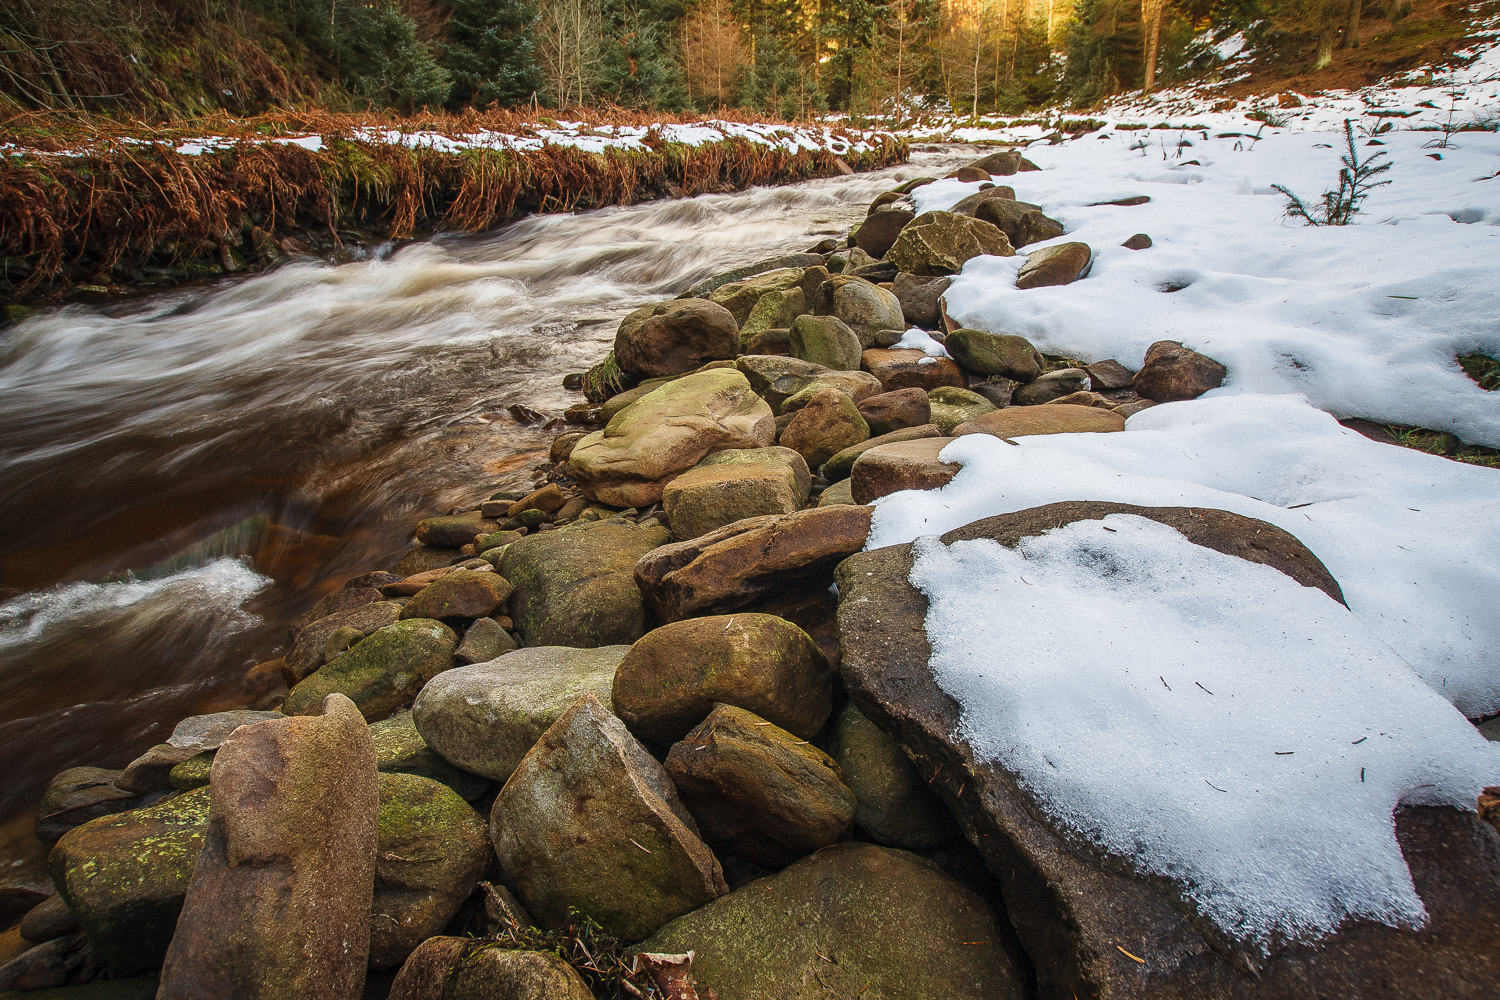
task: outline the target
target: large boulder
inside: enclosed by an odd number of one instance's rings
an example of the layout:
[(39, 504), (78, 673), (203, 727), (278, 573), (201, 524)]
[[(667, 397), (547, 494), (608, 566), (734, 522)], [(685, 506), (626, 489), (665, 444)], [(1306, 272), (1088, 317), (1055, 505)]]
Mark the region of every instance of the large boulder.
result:
[(993, 176), (1008, 176), (1020, 172), (1035, 171), (1040, 169), (1024, 157), (1019, 150), (1003, 150), (978, 159), (968, 165), (980, 169)]
[(953, 281), (952, 276), (918, 276), (903, 272), (899, 272), (893, 282), (891, 291), (898, 298), (905, 322), (926, 329), (936, 329), (941, 320), (939, 301)]
[(1148, 347), (1143, 368), (1133, 377), (1132, 386), (1142, 397), (1160, 402), (1194, 399), (1206, 392), (1221, 385), (1228, 372), (1225, 366), (1175, 341), (1159, 341)]
[(846, 275), (831, 278), (820, 288), (823, 299), (821, 311), (834, 315), (849, 327), (857, 336), (862, 347), (870, 347), (876, 334), (883, 330), (900, 329), (905, 325), (900, 302), (892, 292), (860, 277)]
[(783, 255), (731, 269), (702, 280), (680, 295), (679, 298), (707, 297), (715, 290), (727, 284), (743, 281), (750, 277), (793, 268), (799, 271), (822, 262), (823, 255), (808, 252)]
[(957, 838), (958, 830), (950, 813), (936, 797), (899, 744), (861, 713), (853, 703), (847, 703), (834, 720), (832, 754), (840, 767), (844, 780), (857, 799), (856, 824), (874, 843), (910, 850), (929, 849)]
[(736, 369), (744, 375), (753, 391), (768, 402), (775, 409), (779, 402), (771, 397), (771, 385), (787, 375), (807, 378), (829, 371), (826, 366), (792, 357), (776, 355), (743, 355), (735, 361)]
[(422, 738), (448, 760), (467, 771), (502, 782), (507, 780), (544, 732), (580, 697), (591, 692), (607, 703), (611, 696), (615, 673), (629, 646), (617, 645), (592, 649), (540, 646), (517, 651), (494, 661), (457, 668), (435, 678), (420, 693), (411, 715)]
[(856, 807), (854, 793), (843, 783), (836, 761), (800, 738), (748, 711), (721, 703), (669, 753), (663, 765), (699, 825), (704, 839), (714, 850), (764, 865), (780, 866), (840, 840), (852, 826)]
[(866, 419), (872, 435), (884, 435), (901, 429), (920, 426), (930, 421), (930, 401), (926, 391), (917, 387), (908, 387), (866, 397), (858, 403), (859, 412)]
[(710, 301), (693, 298), (670, 301), (644, 307), (631, 313), (621, 321), (614, 343), (614, 355), (619, 368), (628, 375), (638, 378), (650, 378), (675, 375), (693, 371), (710, 361), (736, 358), (739, 344), (739, 326), (735, 316), (723, 306)]
[(632, 642), (647, 630), (646, 612), (632, 573), (639, 558), (669, 539), (669, 531), (661, 526), (606, 521), (593, 523), (584, 522), (558, 530), (529, 535), (510, 545), (502, 558), (500, 571), (516, 588), (511, 600), (511, 617), (527, 646), (595, 647)]
[(284, 659), (284, 672), (291, 683), (301, 681), (325, 663), (328, 639), (337, 631), (351, 628), (365, 637), (393, 623), (401, 618), (402, 605), (394, 601), (382, 600), (333, 614), (310, 623), (297, 633), (291, 650)]
[(761, 272), (737, 281), (722, 284), (707, 294), (709, 300), (727, 309), (732, 315), (737, 325), (745, 323), (760, 298), (768, 292), (786, 289), (800, 285), (805, 269), (801, 267), (783, 267)]
[(919, 388), (926, 391), (943, 386), (966, 387), (967, 381), (962, 370), (949, 357), (931, 357), (920, 350), (871, 348), (862, 353), (862, 366), (880, 382), (883, 393), (908, 388)]
[(801, 455), (791, 449), (777, 446), (754, 449), (730, 449), (710, 454), (694, 468), (706, 468), (725, 465), (764, 464), (784, 466), (792, 471), (798, 508), (806, 503), (811, 489), (811, 472)]
[(740, 350), (745, 351), (755, 350), (757, 345), (768, 345), (778, 342), (779, 335), (771, 332), (787, 329), (798, 316), (806, 312), (804, 295), (799, 286), (785, 289), (769, 291), (761, 296), (742, 325), (740, 332)]
[(964, 370), (981, 375), (992, 376), (996, 375), (1022, 382), (1030, 382), (1042, 374), (1045, 363), (1040, 353), (1030, 341), (1017, 335), (995, 334), (977, 330), (962, 328), (949, 333), (944, 342), (945, 348)]
[(575, 447), (569, 459), (568, 470), (591, 500), (618, 506), (644, 506), (659, 501), (664, 483), (699, 462), (707, 454), (718, 449), (766, 446), (773, 443), (775, 430), (774, 417), (766, 403), (753, 393), (746, 378), (735, 369), (716, 369), (693, 374), (660, 386), (617, 414), (604, 428), (585, 437)]
[(1039, 249), (1027, 255), (1025, 262), (1018, 271), (1015, 286), (1020, 289), (1069, 284), (1084, 277), (1089, 273), (1092, 263), (1092, 250), (1087, 244), (1079, 242), (1068, 242)]
[(989, 199), (975, 206), (973, 213), (974, 217), (992, 223), (1004, 233), (1014, 248), (1019, 248), (1029, 244), (1054, 239), (1065, 234), (1065, 230), (1061, 223), (1045, 215), (1039, 206), (1010, 199)]
[(370, 940), (370, 914), (375, 875), (379, 789), (374, 749), (364, 720), (351, 700), (334, 693), (323, 702), (323, 715), (262, 722), (236, 730), (220, 747), (214, 760), (207, 829), (163, 968), (158, 996), (161, 1000), (254, 997), (358, 998), (363, 985)]
[(670, 482), (663, 492), (663, 505), (674, 540), (690, 539), (744, 518), (768, 514), (789, 513), (801, 508), (795, 471), (785, 463), (742, 463), (697, 466)]
[[(38, 806), (35, 827), (36, 837), (44, 843), (53, 843), (70, 830), (93, 819), (131, 809), (140, 804), (138, 794), (120, 788), (114, 784), (125, 772), (89, 766), (81, 766), (67, 769), (53, 777)], [(30, 897), (22, 893), (22, 900)], [(32, 904), (40, 900), (31, 899)]]
[(723, 898), (667, 925), (640, 946), (646, 952), (694, 953), (693, 975), (722, 1000), (823, 1000), (830, 997), (880, 997), (907, 1000), (1018, 1000), (1026, 994), (1023, 978), (1002, 944), (1006, 932), (982, 898), (921, 857), (876, 846), (849, 844), (823, 850), (774, 875), (755, 880)]
[(858, 504), (867, 504), (880, 497), (904, 490), (937, 490), (952, 480), (961, 467), (956, 463), (944, 462), (939, 459), (940, 452), (954, 439), (949, 437), (932, 437), (882, 445), (865, 451), (857, 457), (850, 470), (852, 496)]
[(1003, 233), (991, 223), (948, 212), (925, 212), (906, 226), (886, 255), (886, 259), (897, 265), (901, 271), (920, 276), (949, 275), (957, 274), (967, 260), (980, 255), (1013, 256), (1014, 250)]
[(431, 937), (413, 953), (391, 984), (389, 1000), (593, 1000), (593, 994), (574, 968), (555, 953), (506, 948), (494, 942), (462, 937)]
[(570, 922), (573, 911), (596, 920), (609, 934), (636, 941), (671, 919), (705, 904), (728, 890), (717, 859), (698, 837), (697, 829), (660, 764), (593, 695), (586, 695), (567, 710), (528, 753), (495, 801), (491, 817), (491, 835), (501, 867), (531, 913), (546, 927), (558, 928)]
[(817, 468), (837, 453), (868, 438), (869, 428), (852, 398), (836, 389), (821, 389), (805, 406), (798, 410), (781, 435), (781, 444), (801, 454), (811, 468)]
[(881, 208), (870, 213), (858, 226), (854, 233), (855, 245), (873, 257), (880, 258), (891, 248), (903, 227), (915, 218), (915, 213), (905, 208)]
[(779, 617), (756, 612), (680, 620), (660, 627), (638, 641), (620, 663), (613, 685), (614, 712), (638, 738), (658, 746), (669, 746), (699, 724), (719, 702), (743, 708), (806, 739), (818, 732), (832, 710), (832, 670), (816, 643), (803, 630)]
[(513, 589), (508, 581), (494, 572), (480, 572), (469, 570), (457, 570), (443, 576), (414, 595), (402, 609), (400, 615), (401, 619), (462, 619), (471, 620), (489, 615), (509, 597)]
[(1125, 418), (1112, 411), (1090, 406), (1058, 403), (1035, 406), (1009, 407), (990, 412), (956, 427), (954, 433), (958, 436), (980, 433), (1006, 439), (1029, 435), (1065, 433), (1112, 432), (1124, 430)]
[(1015, 200), (1015, 192), (1012, 186), (1006, 185), (993, 185), (988, 187), (983, 187), (978, 191), (965, 197), (956, 203), (948, 210), (957, 214), (975, 216), (978, 208), (983, 202), (993, 199)]
[(134, 793), (147, 793), (171, 788), (170, 773), (176, 766), (201, 753), (214, 751), (231, 733), (241, 726), (285, 716), (281, 712), (239, 709), (190, 717), (180, 721), (167, 741), (152, 748), (132, 762), (114, 780), (115, 787)]
[(407, 705), (431, 678), (452, 666), (458, 638), (452, 629), (434, 619), (409, 619), (383, 628), (354, 645), (349, 651), (301, 681), (287, 695), (282, 710), (288, 715), (309, 715), (320, 710), (327, 695), (338, 693), (349, 697), (368, 720), (376, 721)]
[(662, 621), (671, 622), (701, 614), (734, 610), (771, 594), (817, 578), (844, 557), (863, 548), (869, 532), (871, 509), (859, 506), (838, 506), (746, 519), (688, 541), (662, 546), (642, 558), (635, 567), (635, 578), (649, 606)]
[(917, 427), (908, 427), (877, 436), (843, 449), (825, 462), (822, 469), (823, 476), (830, 481), (844, 480), (850, 476), (854, 464), (863, 453), (873, 448), (901, 442), (943, 436), (935, 424), (925, 424)]
[[(1036, 970), (1041, 996), (1253, 998), (1271, 996), (1301, 1000), (1329, 996), (1433, 997), (1486, 996), (1493, 989), (1493, 971), (1484, 959), (1500, 950), (1500, 837), (1476, 816), (1452, 808), (1412, 805), (1396, 810), (1393, 829), (1427, 916), (1423, 926), (1398, 928), (1367, 920), (1351, 920), (1318, 942), (1273, 942), (1268, 952), (1231, 943), (1194, 914), (1194, 906), (1173, 883), (1132, 874), (1128, 861), (1104, 857), (1046, 823), (1012, 774), (977, 754), (959, 724), (962, 707), (940, 688), (931, 675), (927, 597), (910, 583), (911, 545), (897, 545), (857, 555), (840, 566), (840, 626), (846, 638), (843, 675), (854, 702), (913, 753), (924, 775), (941, 774), (935, 784), (997, 877), (1013, 922)], [(1114, 514), (1132, 514), (1168, 525), (1197, 545), (1266, 565), (1337, 600), (1340, 589), (1321, 563), (1297, 539), (1270, 524), (1205, 508), (1144, 508), (1104, 502), (1068, 502), (987, 518), (941, 536), (941, 545), (985, 537), (1008, 547), (1049, 530)]]
[(796, 318), (790, 325), (790, 349), (792, 357), (835, 370), (858, 371), (862, 346), (858, 337), (844, 322), (835, 316), (822, 316), (804, 315)]
[(441, 931), (473, 891), (491, 863), (492, 851), (484, 818), (450, 788), (426, 778), (408, 774), (383, 774), (379, 776), (378, 855), (370, 920), (369, 968), (386, 969), (400, 966), (421, 942)]

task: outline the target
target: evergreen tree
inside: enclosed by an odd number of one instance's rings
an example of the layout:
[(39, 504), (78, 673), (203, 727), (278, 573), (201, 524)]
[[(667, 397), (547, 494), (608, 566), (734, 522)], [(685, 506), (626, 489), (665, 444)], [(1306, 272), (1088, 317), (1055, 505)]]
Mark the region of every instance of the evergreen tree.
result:
[(351, 4), (337, 8), (336, 41), (340, 71), (352, 90), (376, 107), (395, 107), (407, 113), (423, 107), (443, 105), (451, 88), (450, 75), (438, 63), (432, 51), (418, 39), (416, 25), (390, 0), (373, 4)]
[(613, 35), (605, 47), (599, 89), (601, 96), (625, 107), (637, 109), (678, 110), (686, 106), (687, 96), (677, 52), (668, 26), (653, 19), (648, 10), (632, 9), (621, 13)]
[(534, 0), (450, 0), (453, 12), (448, 26), (449, 40), (441, 63), (453, 76), (450, 104), (460, 107), (470, 105), (483, 110), (491, 105), (511, 106), (528, 100), (542, 85), (533, 42), (538, 13)]

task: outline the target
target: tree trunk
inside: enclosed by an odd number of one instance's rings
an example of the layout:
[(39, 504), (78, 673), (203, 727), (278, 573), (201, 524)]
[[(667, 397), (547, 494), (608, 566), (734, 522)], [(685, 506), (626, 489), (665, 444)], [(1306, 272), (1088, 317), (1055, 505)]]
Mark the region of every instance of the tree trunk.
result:
[(1344, 35), (1340, 43), (1341, 48), (1360, 48), (1359, 32), (1362, 9), (1362, 0), (1349, 0), (1347, 21)]
[(1319, 35), (1317, 54), (1314, 69), (1321, 69), (1330, 65), (1333, 60), (1334, 36), (1334, 27), (1330, 24), (1325, 24)]
[(1148, 94), (1154, 91), (1160, 38), (1164, 9), (1164, 0), (1143, 0), (1143, 31), (1145, 43), (1145, 54), (1143, 80), (1143, 91)]

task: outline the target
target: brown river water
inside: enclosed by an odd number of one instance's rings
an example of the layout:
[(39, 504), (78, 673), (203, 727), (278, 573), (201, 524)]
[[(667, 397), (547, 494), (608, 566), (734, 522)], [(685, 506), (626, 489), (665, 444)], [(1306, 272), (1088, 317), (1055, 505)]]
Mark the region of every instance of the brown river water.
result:
[(406, 545), (415, 519), (529, 481), (528, 470), (555, 432), (514, 420), (505, 409), (517, 402), (551, 418), (580, 398), (561, 389), (562, 377), (601, 358), (623, 314), (717, 272), (843, 234), (877, 194), (903, 179), (945, 173), (981, 152), (963, 148), (913, 154), (911, 164), (873, 173), (569, 215), (535, 216), (489, 234), (424, 241), (347, 264), (295, 263), (255, 277), (97, 308), (69, 305), (0, 333), (0, 588), (0, 826), (19, 831), (52, 774), (78, 764), (121, 767), (186, 715), (230, 706), (248, 667), (281, 654), (287, 639), (286, 622), (354, 574), (391, 565)]

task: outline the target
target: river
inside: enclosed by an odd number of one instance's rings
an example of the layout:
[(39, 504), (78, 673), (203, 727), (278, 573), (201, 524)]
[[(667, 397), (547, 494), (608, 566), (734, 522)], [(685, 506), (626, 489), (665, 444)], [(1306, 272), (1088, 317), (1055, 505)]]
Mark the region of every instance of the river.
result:
[(231, 706), (247, 668), (284, 650), (288, 621), (353, 574), (390, 565), (408, 542), (415, 519), (529, 481), (529, 469), (556, 431), (511, 416), (513, 403), (553, 418), (581, 397), (561, 389), (562, 376), (599, 360), (624, 313), (723, 270), (843, 234), (876, 194), (909, 177), (944, 174), (979, 151), (914, 152), (910, 165), (865, 174), (566, 215), (534, 216), (492, 233), (417, 242), (346, 264), (293, 263), (257, 276), (100, 307), (69, 306), (36, 316), (0, 334), (0, 583), (8, 598), (0, 606), (0, 756), (9, 771), (0, 785), (0, 823), (31, 811), (51, 775), (76, 764), (120, 767), (188, 714)]

